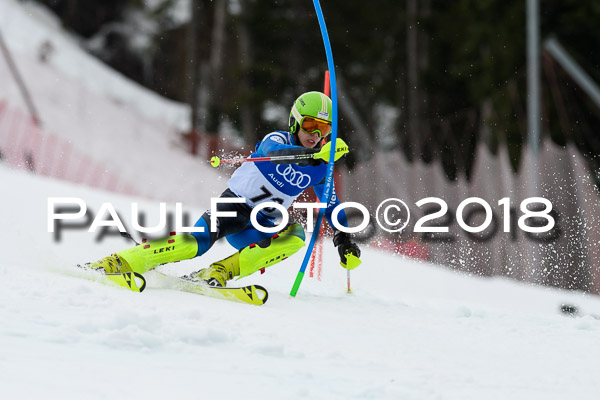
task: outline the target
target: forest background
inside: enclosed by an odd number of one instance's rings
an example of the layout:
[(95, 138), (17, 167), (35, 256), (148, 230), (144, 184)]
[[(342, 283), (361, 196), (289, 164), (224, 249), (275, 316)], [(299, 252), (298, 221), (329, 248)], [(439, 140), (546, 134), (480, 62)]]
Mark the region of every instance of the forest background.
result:
[[(440, 162), (449, 181), (463, 175), (469, 180), (478, 143), (484, 142), (495, 155), (500, 146), (506, 146), (513, 170), (518, 172), (527, 138), (526, 0), (404, 0), (379, 0), (375, 2), (321, 1), (331, 41), (341, 97), (345, 103), (340, 115), (340, 134), (361, 150), (344, 161), (351, 170), (358, 162), (369, 160), (376, 151), (401, 151), (409, 161)], [(290, 104), (300, 92), (322, 89), (326, 60), (313, 4), (309, 1), (281, 0), (107, 0), (100, 2), (73, 0), (38, 0), (58, 14), (64, 26), (76, 34), (83, 47), (120, 72), (163, 96), (192, 105), (191, 132), (213, 135), (226, 128), (234, 132), (244, 142), (251, 145), (272, 129), (285, 129)], [(542, 135), (562, 147), (571, 141), (584, 156), (598, 185), (600, 166), (600, 109), (542, 47)], [(600, 30), (600, 2), (571, 0), (540, 0), (541, 41), (554, 36), (593, 80), (600, 83)]]

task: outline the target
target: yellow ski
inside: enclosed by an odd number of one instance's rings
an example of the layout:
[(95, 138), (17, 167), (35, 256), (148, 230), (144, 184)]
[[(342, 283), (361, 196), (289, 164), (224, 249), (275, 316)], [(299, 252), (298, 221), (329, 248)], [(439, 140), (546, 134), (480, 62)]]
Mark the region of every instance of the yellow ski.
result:
[[(151, 271), (151, 282), (159, 287), (183, 291), (196, 294), (238, 302), (255, 305), (262, 305), (268, 300), (268, 293), (266, 289), (259, 285), (251, 285), (242, 287), (228, 288), (214, 287), (172, 276), (156, 271)], [(85, 265), (78, 265), (79, 267), (89, 271), (94, 271), (101, 280), (104, 278), (120, 286), (136, 292), (142, 292), (146, 287), (146, 279), (142, 274), (135, 272), (103, 274), (98, 271), (87, 268)]]
[(146, 286), (146, 280), (142, 274), (133, 271), (124, 273), (106, 273), (102, 270), (97, 270), (89, 268), (89, 264), (77, 264), (78, 267), (86, 271), (93, 272), (94, 280), (109, 281), (117, 285), (136, 292), (142, 292)]
[(268, 300), (268, 293), (266, 289), (259, 285), (252, 285), (232, 288), (226, 287), (223, 288), (210, 286), (173, 276), (164, 274), (157, 271), (153, 271), (152, 280), (156, 279), (158, 285), (164, 287), (201, 295), (254, 305), (263, 305)]
[(128, 273), (105, 274), (104, 276), (110, 280), (118, 285), (129, 289), (133, 291), (141, 292), (145, 289), (146, 285), (146, 281), (144, 277), (140, 274), (136, 272), (126, 272)]

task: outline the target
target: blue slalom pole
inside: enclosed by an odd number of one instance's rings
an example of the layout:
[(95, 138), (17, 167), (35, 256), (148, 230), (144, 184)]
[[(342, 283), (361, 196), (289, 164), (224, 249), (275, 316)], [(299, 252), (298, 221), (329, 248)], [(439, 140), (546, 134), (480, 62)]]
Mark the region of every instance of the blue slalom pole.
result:
[[(319, 0), (313, 0), (314, 5), (323, 39), (330, 76), (332, 107), (332, 124), (331, 141), (333, 144), (331, 147), (327, 169), (325, 188), (323, 198), (328, 206), (328, 208), (333, 186), (333, 177), (335, 149), (335, 143), (337, 136), (338, 115), (337, 98), (337, 91), (335, 73), (335, 68), (328, 33)], [(310, 242), (301, 266), (294, 283), (290, 295), (295, 297), (303, 278), (317, 239), (318, 237), (325, 211), (324, 209), (320, 209), (318, 215)]]

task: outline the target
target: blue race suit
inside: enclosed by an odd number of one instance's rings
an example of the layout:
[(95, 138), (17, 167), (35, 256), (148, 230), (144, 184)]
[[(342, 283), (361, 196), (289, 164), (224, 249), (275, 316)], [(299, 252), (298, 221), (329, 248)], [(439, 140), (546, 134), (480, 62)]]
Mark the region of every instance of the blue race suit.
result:
[[(269, 162), (245, 162), (233, 174), (228, 182), (228, 188), (220, 197), (245, 197), (245, 204), (219, 204), (219, 211), (237, 211), (238, 218), (218, 218), (218, 232), (210, 232), (210, 212), (205, 213), (194, 225), (204, 227), (204, 232), (191, 233), (198, 241), (198, 256), (204, 254), (220, 237), (226, 237), (229, 243), (239, 250), (251, 244), (256, 243), (274, 234), (262, 232), (253, 227), (249, 221), (251, 209), (264, 202), (277, 202), (287, 210), (296, 198), (308, 187), (312, 187), (321, 202), (324, 193), (327, 164), (323, 163), (315, 166), (300, 166), (296, 164), (277, 164)], [(295, 137), (290, 132), (276, 131), (265, 136), (263, 140), (256, 145), (255, 152), (249, 157), (253, 158), (268, 156), (269, 152), (283, 149), (298, 148)], [(264, 226), (274, 226), (281, 215), (279, 209), (266, 207), (257, 214), (257, 221)], [(331, 220), (332, 211), (340, 203), (333, 187), (332, 194), (325, 214), (329, 224), (333, 226)], [(338, 215), (340, 225), (347, 226), (346, 213), (342, 210)]]

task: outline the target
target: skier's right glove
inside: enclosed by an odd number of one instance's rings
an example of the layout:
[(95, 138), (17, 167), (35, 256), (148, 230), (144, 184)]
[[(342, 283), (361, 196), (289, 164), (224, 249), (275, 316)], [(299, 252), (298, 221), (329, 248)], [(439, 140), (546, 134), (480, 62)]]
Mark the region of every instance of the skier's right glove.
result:
[[(334, 156), (334, 162), (338, 161), (344, 155), (349, 152), (347, 144), (340, 138), (336, 138), (336, 144)], [(331, 142), (327, 142), (314, 156), (314, 159), (319, 159), (324, 161), (322, 162), (328, 162), (331, 150)]]
[(355, 268), (359, 266), (361, 262), (359, 258), (361, 254), (360, 250), (357, 244), (351, 241), (350, 235), (344, 232), (340, 231), (335, 231), (333, 239), (334, 245), (338, 248), (338, 252), (340, 257), (340, 264), (345, 268), (350, 270)]
[[(331, 142), (327, 142), (321, 149), (311, 148), (306, 148), (299, 146), (278, 150), (270, 151), (266, 154), (271, 157), (280, 156), (297, 156), (307, 154), (313, 154), (313, 158), (308, 158), (297, 160), (274, 160), (273, 163), (280, 164), (296, 164), (300, 166), (305, 166), (309, 165), (314, 166), (318, 165), (322, 163), (327, 163), (329, 159), (331, 147)], [(334, 156), (334, 162), (340, 159), (344, 155), (349, 152), (347, 144), (342, 139), (338, 138), (336, 141), (336, 146)]]

